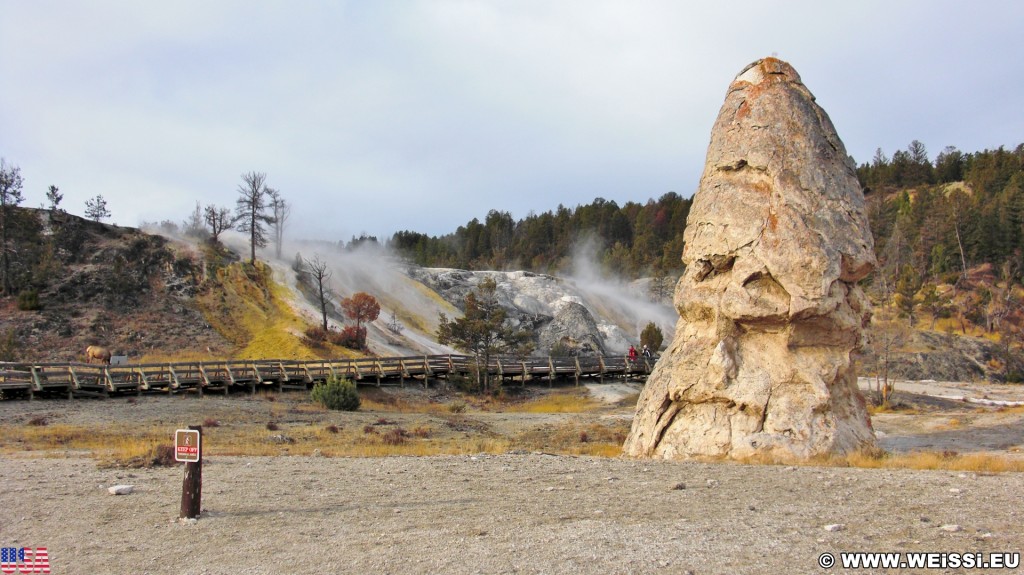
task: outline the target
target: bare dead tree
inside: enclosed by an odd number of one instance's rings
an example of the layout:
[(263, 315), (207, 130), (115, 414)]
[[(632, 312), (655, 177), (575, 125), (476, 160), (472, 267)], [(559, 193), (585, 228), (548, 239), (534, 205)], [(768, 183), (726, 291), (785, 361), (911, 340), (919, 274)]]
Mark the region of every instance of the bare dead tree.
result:
[(236, 214), (237, 230), (250, 234), (250, 264), (255, 264), (255, 252), (257, 247), (265, 247), (267, 243), (266, 231), (265, 226), (274, 224), (273, 216), (266, 214), (268, 189), (266, 185), (266, 174), (261, 172), (249, 172), (242, 175), (243, 182), (238, 189), (240, 195), (236, 202)]
[(951, 196), (952, 202), (952, 217), (961, 261), (962, 271), (961, 275), (957, 282), (958, 286), (963, 281), (967, 281), (967, 267), (963, 244), (960, 230), (962, 221), (962, 214), (965, 209), (966, 203), (966, 196), (961, 192), (955, 190)]
[(206, 233), (204, 222), (203, 212), (199, 201), (196, 201), (195, 207), (188, 219), (184, 222), (182, 228), (185, 235), (190, 237), (201, 238), (205, 237)]
[(213, 205), (207, 205), (204, 210), (204, 221), (209, 230), (211, 243), (217, 243), (219, 240), (219, 235), (234, 226), (235, 220), (231, 213), (230, 209), (226, 207), (220, 207)]
[(911, 336), (911, 331), (906, 321), (899, 317), (898, 313), (894, 306), (886, 302), (882, 307), (875, 307), (869, 344), (870, 348), (877, 359), (876, 391), (881, 405), (888, 407), (895, 388), (895, 383), (890, 377), (890, 370), (895, 362), (895, 357), (909, 340)]
[(275, 251), (276, 256), (279, 260), (281, 257), (285, 224), (290, 214), (291, 209), (291, 205), (284, 200), (279, 190), (272, 188), (267, 188), (267, 192), (269, 196), (269, 206), (273, 220), (272, 229), (274, 237)]
[(323, 328), (325, 332), (328, 330), (327, 309), (327, 304), (332, 295), (328, 283), (332, 274), (328, 268), (328, 264), (316, 254), (312, 260), (306, 259), (304, 261), (306, 269), (313, 279), (317, 287), (318, 301), (321, 311)]
[(391, 318), (387, 324), (387, 328), (393, 333), (397, 335), (400, 335), (404, 329), (402, 325), (397, 316), (397, 311), (393, 310), (391, 314)]

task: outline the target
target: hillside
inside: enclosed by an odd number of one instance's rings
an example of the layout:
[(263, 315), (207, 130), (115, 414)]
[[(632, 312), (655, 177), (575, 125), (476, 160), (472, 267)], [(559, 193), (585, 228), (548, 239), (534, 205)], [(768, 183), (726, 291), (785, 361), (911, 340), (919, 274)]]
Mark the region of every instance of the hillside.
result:
[[(1, 359), (12, 361), (85, 361), (84, 350), (87, 345), (101, 344), (132, 362), (225, 358), (269, 358), (308, 359), (352, 356), (359, 353), (327, 342), (314, 343), (306, 336), (308, 329), (320, 323), (320, 310), (306, 274), (297, 272), (294, 263), (274, 260), (267, 254), (253, 266), (241, 261), (235, 253), (246, 251), (239, 237), (226, 234), (227, 247), (151, 235), (137, 230), (88, 221), (68, 214), (18, 209), (20, 237), (15, 277), (21, 285), (17, 296), (3, 297), (0, 311)], [(346, 324), (337, 302), (360, 291), (372, 294), (382, 306), (380, 317), (368, 325), (368, 352), (380, 355), (413, 355), (449, 353), (456, 351), (435, 341), (440, 313), (457, 317), (464, 296), (485, 277), (496, 278), (504, 305), (519, 328), (547, 334), (542, 353), (556, 343), (572, 345), (575, 339), (600, 342), (589, 351), (622, 355), (648, 322), (655, 321), (669, 335), (676, 319), (667, 303), (652, 303), (643, 289), (591, 276), (561, 278), (522, 272), (476, 272), (415, 267), (382, 251), (351, 251), (315, 244), (300, 245), (330, 264), (332, 297), (328, 307), (330, 329), (341, 330)], [(579, 333), (580, 327), (558, 311), (571, 304), (578, 304), (592, 333)], [(45, 246), (35, 252), (27, 246)]]
[[(170, 239), (133, 229), (96, 223), (67, 214), (19, 209), (19, 234), (12, 276), (22, 282), (18, 294), (0, 299), (0, 359), (11, 361), (84, 361), (84, 347), (101, 343), (132, 362), (227, 358), (272, 358), (306, 359), (350, 356), (358, 352), (327, 343), (313, 345), (303, 336), (308, 327), (319, 324), (319, 308), (290, 263), (278, 261), (243, 263), (231, 249)], [(381, 355), (417, 355), (455, 351), (435, 342), (439, 313), (456, 316), (463, 296), (485, 276), (496, 280), (511, 318), (543, 341), (538, 353), (559, 342), (599, 342), (585, 347), (592, 352), (622, 354), (648, 321), (656, 322), (670, 340), (676, 317), (665, 297), (652, 303), (649, 282), (624, 283), (603, 278), (593, 270), (560, 277), (524, 272), (472, 272), (463, 270), (420, 268), (381, 252), (352, 251), (305, 244), (303, 250), (321, 250), (332, 264), (335, 299), (363, 290), (380, 299), (381, 316), (368, 327), (369, 352)], [(1015, 329), (1021, 324), (1021, 288), (1002, 280), (983, 265), (955, 284), (941, 284), (935, 290), (919, 289), (886, 305), (876, 304), (876, 315), (861, 362), (861, 373), (870, 376), (887, 372), (893, 378), (953, 380), (1017, 380), (1024, 369)], [(329, 317), (332, 328), (341, 328), (346, 321), (332, 304)], [(584, 315), (560, 314), (571, 304)], [(579, 333), (587, 324), (594, 333)]]
[(314, 357), (288, 331), (301, 333), (301, 322), (284, 302), (267, 266), (257, 263), (256, 267), (244, 265), (232, 251), (171, 240), (135, 229), (97, 223), (58, 211), (18, 209), (18, 231), (12, 275), (20, 286), (17, 295), (0, 299), (0, 355), (5, 360), (34, 361), (85, 361), (84, 350), (87, 345), (104, 345), (133, 362), (215, 358), (283, 356)]
[(198, 353), (218, 355), (230, 352), (231, 344), (207, 322), (194, 303), (204, 272), (194, 253), (170, 245), (164, 239), (135, 230), (93, 222), (60, 212), (19, 209), (12, 275), (19, 295), (0, 299), (0, 336), (4, 337), (0, 355), (9, 360), (56, 361), (84, 361), (84, 350), (87, 345), (104, 344), (135, 359), (156, 358)]
[[(1021, 342), (1024, 331), (1024, 145), (968, 153), (949, 146), (931, 160), (923, 143), (915, 140), (904, 150), (897, 150), (889, 157), (879, 149), (870, 163), (860, 165), (856, 172), (865, 194), (879, 267), (864, 283), (877, 311), (864, 366), (871, 374), (888, 370), (898, 377), (979, 377), (1015, 381), (1024, 379)], [(678, 275), (690, 200), (670, 192), (645, 204), (629, 202), (622, 206), (599, 198), (589, 205), (565, 207), (513, 221), (509, 214), (491, 210), (483, 221), (474, 219), (450, 234), (434, 238), (408, 230), (394, 234), (388, 245), (420, 265), (463, 267), (470, 269), (519, 269), (547, 273), (564, 273), (581, 252), (588, 252), (604, 273), (627, 278), (655, 276), (658, 285), (669, 285)], [(941, 353), (956, 348), (955, 357), (972, 357), (953, 366)]]

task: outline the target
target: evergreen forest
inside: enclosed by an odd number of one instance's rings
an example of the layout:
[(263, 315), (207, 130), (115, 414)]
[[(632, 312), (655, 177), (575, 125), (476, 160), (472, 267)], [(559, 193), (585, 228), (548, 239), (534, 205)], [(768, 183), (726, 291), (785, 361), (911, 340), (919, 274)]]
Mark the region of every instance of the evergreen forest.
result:
[[(930, 283), (952, 283), (980, 265), (1001, 279), (1020, 284), (1024, 270), (1024, 146), (966, 153), (947, 146), (932, 162), (923, 143), (915, 140), (904, 150), (896, 150), (890, 158), (879, 148), (871, 162), (859, 165), (856, 172), (864, 191), (880, 264), (878, 275), (891, 274), (893, 282), (903, 280), (904, 290)], [(553, 211), (530, 215), (516, 222), (509, 213), (491, 210), (482, 222), (476, 218), (449, 234), (435, 237), (412, 231), (401, 231), (390, 237), (389, 246), (421, 266), (472, 269), (521, 269), (548, 273), (567, 269), (577, 249), (589, 245), (606, 272), (628, 278), (675, 275), (682, 272), (683, 233), (692, 200), (670, 192), (644, 203), (628, 202), (622, 205), (600, 198), (572, 209), (561, 204)]]

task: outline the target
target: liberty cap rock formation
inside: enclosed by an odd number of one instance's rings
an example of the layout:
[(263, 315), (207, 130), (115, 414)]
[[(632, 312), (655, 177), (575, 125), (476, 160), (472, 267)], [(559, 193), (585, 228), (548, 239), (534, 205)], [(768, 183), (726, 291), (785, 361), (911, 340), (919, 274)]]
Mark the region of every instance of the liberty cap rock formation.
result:
[(875, 267), (873, 242), (855, 169), (829, 118), (789, 63), (767, 57), (748, 66), (733, 80), (712, 132), (705, 167), (687, 222), (683, 259), (687, 269), (677, 285), (674, 302), (680, 316), (674, 339), (654, 369), (642, 393), (624, 451), (630, 456), (678, 459), (693, 457), (742, 458), (760, 454), (779, 459), (800, 459), (851, 451), (874, 444), (874, 434), (856, 379), (851, 354), (862, 345), (863, 329), (870, 317), (870, 305), (857, 283)]

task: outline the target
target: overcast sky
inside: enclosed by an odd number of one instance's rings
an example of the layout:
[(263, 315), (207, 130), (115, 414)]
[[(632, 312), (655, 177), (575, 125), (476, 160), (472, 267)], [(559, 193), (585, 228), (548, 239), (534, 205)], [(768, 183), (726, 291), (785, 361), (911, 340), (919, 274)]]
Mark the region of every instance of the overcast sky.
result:
[(333, 1), (96, 1), (0, 0), (0, 157), (21, 168), (27, 206), (42, 206), (49, 184), (61, 188), (65, 210), (82, 215), (86, 200), (102, 193), (117, 225), (185, 219), (197, 202), (234, 208), (243, 171), (261, 171), (293, 206), (289, 237), (345, 240), (364, 232), (384, 239), (403, 229), (442, 235), (494, 208), (517, 218), (596, 199), (643, 202), (672, 190), (688, 197), (696, 190), (713, 122), (732, 78), (750, 62), (770, 54), (792, 63), (832, 120), (857, 163), (868, 162), (879, 146), (889, 155), (918, 138), (933, 157), (949, 144), (969, 152), (1024, 142), (1024, 2), (909, 1), (703, 2), (629, 0)]

